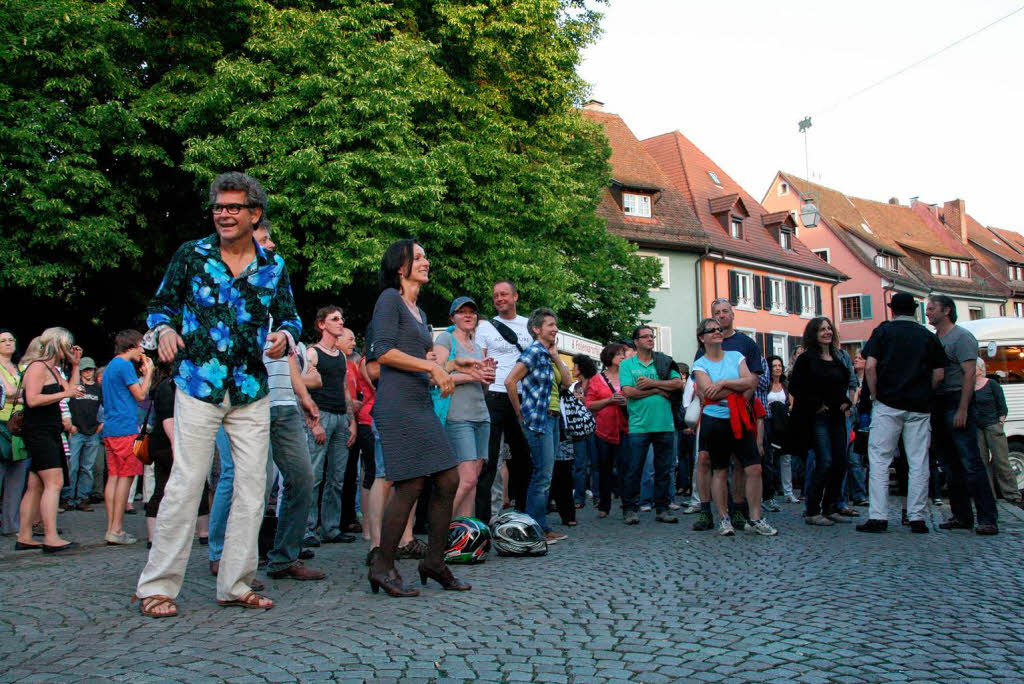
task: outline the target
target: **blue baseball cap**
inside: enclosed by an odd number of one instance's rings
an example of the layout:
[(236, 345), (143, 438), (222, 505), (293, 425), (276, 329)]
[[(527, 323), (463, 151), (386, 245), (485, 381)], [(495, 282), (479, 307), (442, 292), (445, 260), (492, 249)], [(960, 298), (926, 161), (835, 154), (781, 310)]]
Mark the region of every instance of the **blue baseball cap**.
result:
[(460, 296), (453, 301), (448, 315), (453, 315), (459, 309), (467, 304), (472, 305), (473, 309), (478, 311), (478, 307), (475, 301), (471, 298), (467, 296)]

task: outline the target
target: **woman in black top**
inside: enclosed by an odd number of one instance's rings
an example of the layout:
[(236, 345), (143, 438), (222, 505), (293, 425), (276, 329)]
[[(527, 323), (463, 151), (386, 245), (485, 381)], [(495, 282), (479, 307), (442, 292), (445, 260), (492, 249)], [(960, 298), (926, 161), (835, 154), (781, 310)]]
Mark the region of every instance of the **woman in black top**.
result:
[[(71, 333), (62, 327), (48, 328), (40, 337), (41, 355), (25, 368), (22, 380), (24, 403), (24, 420), (21, 434), (31, 459), (27, 487), (20, 506), (20, 525), (15, 550), (41, 549), (48, 554), (71, 549), (78, 544), (60, 538), (57, 531), (56, 519), (59, 494), (64, 482), (66, 465), (61, 436), (63, 429), (59, 401), (83, 396), (84, 388), (80, 385), (79, 363), (82, 352), (80, 347), (74, 346)], [(34, 543), (31, 524), (41, 515), (45, 533), (43, 544)], [(58, 372), (58, 364), (71, 364), (70, 382)]]
[(848, 393), (850, 371), (838, 357), (833, 324), (827, 317), (816, 317), (807, 324), (803, 336), (803, 345), (806, 351), (797, 358), (789, 378), (789, 391), (794, 401), (790, 424), (790, 437), (802, 452), (813, 447), (815, 454), (815, 462), (811, 482), (805, 485), (806, 493), (805, 523), (826, 526), (845, 520), (833, 509), (840, 498), (848, 439), (845, 413), (851, 405)]
[(456, 456), (434, 410), (429, 388), (431, 383), (440, 387), (443, 397), (454, 393), (454, 382), (447, 372), (456, 368), (479, 372), (481, 361), (464, 358), (445, 361), (446, 369), (426, 355), (433, 350), (433, 341), (425, 312), (415, 304), (421, 287), (429, 281), (429, 262), (422, 247), (411, 239), (392, 243), (383, 257), (380, 274), (381, 293), (376, 303), (371, 324), (374, 332), (367, 356), (367, 360), (380, 362), (380, 377), (372, 415), (381, 438), (386, 475), (393, 483), (392, 495), (382, 515), (380, 551), (373, 559), (368, 579), (374, 593), (382, 588), (391, 596), (416, 596), (419, 590), (406, 587), (394, 565), (396, 550), (410, 513), (429, 478), (431, 482), (429, 506), (429, 535), (426, 556), (419, 566), (420, 581), (425, 585), (428, 577), (436, 580), (447, 590), (467, 590), (471, 587), (455, 578), (443, 560), (454, 497), (459, 481)]

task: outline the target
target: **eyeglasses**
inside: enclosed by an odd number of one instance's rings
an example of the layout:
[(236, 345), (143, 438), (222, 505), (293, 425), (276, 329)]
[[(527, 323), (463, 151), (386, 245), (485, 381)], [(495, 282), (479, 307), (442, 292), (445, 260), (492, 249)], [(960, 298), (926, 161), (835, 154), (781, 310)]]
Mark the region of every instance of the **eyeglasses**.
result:
[(236, 215), (243, 209), (250, 209), (255, 206), (251, 204), (237, 204), (239, 203), (223, 204), (213, 203), (208, 206), (213, 214), (216, 214), (224, 212), (230, 215)]
[(723, 329), (719, 327), (713, 328), (706, 328), (702, 331), (702, 335), (721, 333), (723, 332)]

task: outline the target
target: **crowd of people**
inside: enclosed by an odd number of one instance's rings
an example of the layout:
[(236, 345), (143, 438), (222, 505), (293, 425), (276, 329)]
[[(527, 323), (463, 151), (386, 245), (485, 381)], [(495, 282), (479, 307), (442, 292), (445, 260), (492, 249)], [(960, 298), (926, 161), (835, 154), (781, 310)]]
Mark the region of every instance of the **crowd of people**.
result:
[[(699, 350), (691, 366), (656, 350), (655, 330), (645, 324), (601, 349), (600, 359), (559, 353), (557, 314), (543, 306), (521, 316), (516, 285), (508, 279), (493, 283), (491, 319), (466, 295), (451, 301), (448, 326), (436, 337), (417, 301), (431, 278), (425, 247), (412, 239), (393, 243), (382, 257), (379, 294), (360, 354), (339, 306), (321, 307), (305, 344), (284, 260), (274, 252), (263, 187), (244, 173), (226, 173), (213, 180), (208, 200), (216, 232), (178, 248), (147, 311), (146, 333), (128, 329), (115, 335), (112, 360), (99, 369), (63, 328), (48, 328), (19, 354), (14, 334), (0, 329), (0, 428), (3, 534), (16, 534), (15, 550), (61, 553), (77, 546), (61, 537), (57, 512), (105, 504), (107, 545), (137, 544), (123, 526), (137, 488), (144, 490), (149, 552), (133, 598), (147, 617), (173, 617), (194, 537), (207, 547), (219, 605), (259, 609), (274, 607), (256, 575), (261, 562), (272, 579), (322, 580), (326, 573), (305, 564), (322, 544), (367, 541), (368, 584), (393, 596), (416, 596), (396, 568), (397, 558), (419, 558), (418, 576), (449, 590), (470, 590), (443, 561), (450, 521), (458, 515), (488, 520), (506, 508), (524, 512), (539, 525), (547, 545), (563, 542), (587, 504), (607, 519), (617, 498), (624, 524), (637, 525), (648, 510), (658, 523), (677, 524), (680, 514), (693, 514), (692, 530), (776, 536), (766, 514), (803, 501), (803, 521), (815, 527), (851, 522), (868, 505), (861, 532), (884, 532), (888, 525), (890, 465), (906, 502), (902, 520), (915, 533), (928, 533), (925, 511), (947, 488), (951, 516), (938, 527), (997, 534), (996, 494), (1020, 504), (1002, 427), (1008, 410), (998, 382), (986, 378), (976, 339), (956, 324), (956, 305), (946, 296), (931, 296), (926, 307), (933, 333), (914, 320), (914, 296), (898, 292), (891, 299), (892, 319), (881, 324), (854, 359), (841, 347), (831, 319), (813, 317), (791, 359), (768, 356), (736, 327), (731, 302), (719, 299), (695, 331)], [(565, 530), (553, 527), (550, 513), (557, 512)]]

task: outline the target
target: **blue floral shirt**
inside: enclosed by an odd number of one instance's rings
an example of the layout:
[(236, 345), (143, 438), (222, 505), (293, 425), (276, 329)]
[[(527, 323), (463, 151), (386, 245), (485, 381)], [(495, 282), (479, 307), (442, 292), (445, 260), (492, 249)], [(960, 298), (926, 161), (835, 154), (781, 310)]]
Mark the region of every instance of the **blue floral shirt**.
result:
[(147, 310), (147, 324), (150, 329), (163, 325), (177, 327), (186, 345), (178, 353), (175, 383), (182, 391), (197, 399), (219, 406), (228, 394), (232, 405), (246, 405), (268, 395), (267, 372), (262, 360), (264, 346), (271, 325), (290, 334), (293, 342), (300, 337), (302, 326), (296, 311), (284, 258), (255, 244), (256, 258), (235, 278), (221, 257), (219, 236), (215, 233), (205, 238), (184, 243), (173, 256), (163, 279)]
[(535, 341), (518, 357), (518, 362), (526, 366), (528, 372), (521, 382), (522, 397), (521, 410), (524, 426), (535, 432), (545, 432), (548, 425), (548, 412), (554, 378), (554, 370), (549, 352), (539, 341)]

